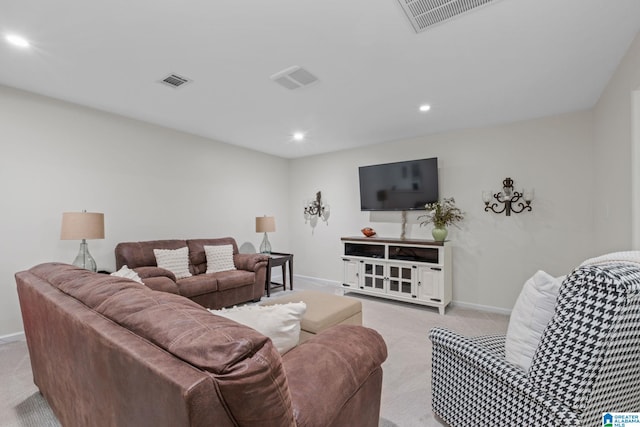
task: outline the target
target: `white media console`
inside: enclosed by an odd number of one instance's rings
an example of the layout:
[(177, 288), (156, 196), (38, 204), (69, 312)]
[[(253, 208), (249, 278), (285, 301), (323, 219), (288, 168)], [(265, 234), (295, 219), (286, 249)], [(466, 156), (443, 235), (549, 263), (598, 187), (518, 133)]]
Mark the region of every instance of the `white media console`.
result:
[(412, 239), (398, 239), (375, 237), (342, 237), (344, 270), (343, 287), (345, 292), (353, 292), (424, 305), (438, 308), (440, 314), (444, 315), (446, 306), (451, 302), (452, 296), (451, 263), (451, 247), (440, 242)]

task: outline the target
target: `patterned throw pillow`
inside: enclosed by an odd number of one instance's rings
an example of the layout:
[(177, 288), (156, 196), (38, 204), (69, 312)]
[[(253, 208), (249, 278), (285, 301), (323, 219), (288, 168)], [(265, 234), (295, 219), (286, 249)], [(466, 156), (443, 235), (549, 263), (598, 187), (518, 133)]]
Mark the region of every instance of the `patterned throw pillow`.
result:
[(213, 314), (227, 318), (250, 327), (270, 338), (281, 355), (295, 347), (299, 341), (301, 319), (306, 311), (306, 304), (303, 302), (292, 303), (263, 306), (258, 305), (235, 307), (229, 309), (215, 310), (208, 310)]
[(205, 244), (204, 248), (207, 261), (207, 267), (206, 274), (224, 271), (235, 270), (236, 268), (233, 261), (233, 245), (224, 245), (206, 246)]
[(156, 260), (157, 266), (170, 271), (175, 275), (176, 279), (191, 277), (192, 275), (189, 270), (188, 247), (185, 247), (173, 250), (167, 249), (153, 249)]

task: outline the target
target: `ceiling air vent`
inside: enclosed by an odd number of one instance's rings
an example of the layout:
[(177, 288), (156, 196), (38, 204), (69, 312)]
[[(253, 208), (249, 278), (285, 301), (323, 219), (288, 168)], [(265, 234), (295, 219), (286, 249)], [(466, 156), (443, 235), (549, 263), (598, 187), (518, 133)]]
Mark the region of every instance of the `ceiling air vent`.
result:
[(273, 75), (270, 78), (287, 89), (296, 89), (313, 84), (318, 81), (318, 78), (306, 70), (298, 66), (292, 66)]
[(414, 28), (417, 33), (421, 32), (432, 26), (446, 21), (477, 8), (498, 1), (496, 0), (398, 0)]
[(175, 74), (169, 74), (168, 76), (161, 80), (160, 79), (160, 83), (164, 84), (170, 87), (177, 88), (182, 86), (193, 81), (185, 77)]

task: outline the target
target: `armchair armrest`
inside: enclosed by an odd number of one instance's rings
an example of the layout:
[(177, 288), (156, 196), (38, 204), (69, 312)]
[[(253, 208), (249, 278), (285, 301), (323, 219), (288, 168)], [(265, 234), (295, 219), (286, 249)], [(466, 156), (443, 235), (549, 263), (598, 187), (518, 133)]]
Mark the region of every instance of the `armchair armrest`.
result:
[(486, 348), (480, 345), (474, 340), (460, 335), (444, 328), (435, 327), (430, 330), (429, 337), (431, 339), (434, 349), (439, 348), (465, 360), (466, 362), (486, 371), (493, 373), (499, 373), (503, 376), (510, 378), (514, 385), (518, 384), (524, 387), (527, 383), (526, 372), (520, 368), (506, 361), (504, 357), (499, 356), (493, 348)]
[(568, 426), (579, 425), (579, 421), (575, 413), (562, 402), (547, 395), (544, 390), (533, 387), (524, 370), (508, 362), (500, 352), (490, 346), (484, 347), (478, 342), (443, 328), (432, 328), (429, 335), (433, 345), (432, 360), (432, 405), (434, 412), (452, 425), (521, 425), (527, 419), (535, 425), (559, 425)]
[(144, 266), (132, 269), (137, 272), (139, 276), (145, 285), (153, 290), (179, 294), (175, 276), (171, 271), (155, 266)]
[[(381, 391), (382, 375), (381, 364), (387, 359), (387, 347), (381, 336), (374, 330), (360, 326), (350, 325), (337, 325), (322, 332), (286, 353), (282, 359), (290, 389), (297, 425), (312, 426), (353, 425), (378, 425)], [(357, 421), (347, 423), (344, 415), (358, 414)], [(371, 424), (365, 420), (376, 421)]]
[(257, 272), (261, 267), (266, 267), (268, 260), (268, 256), (261, 254), (249, 254), (239, 253), (234, 255), (234, 264), (237, 269), (242, 270)]

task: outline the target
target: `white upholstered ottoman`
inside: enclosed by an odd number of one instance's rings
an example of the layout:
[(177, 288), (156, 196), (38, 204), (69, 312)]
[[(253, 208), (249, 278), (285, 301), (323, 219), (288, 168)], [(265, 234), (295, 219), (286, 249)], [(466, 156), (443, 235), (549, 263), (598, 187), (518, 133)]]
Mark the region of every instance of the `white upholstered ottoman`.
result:
[(296, 292), (264, 303), (261, 305), (270, 305), (304, 301), (307, 306), (307, 308), (301, 322), (300, 343), (305, 341), (314, 335), (332, 326), (340, 324), (345, 324), (362, 325), (362, 309), (361, 302), (354, 298), (307, 290), (307, 291)]

